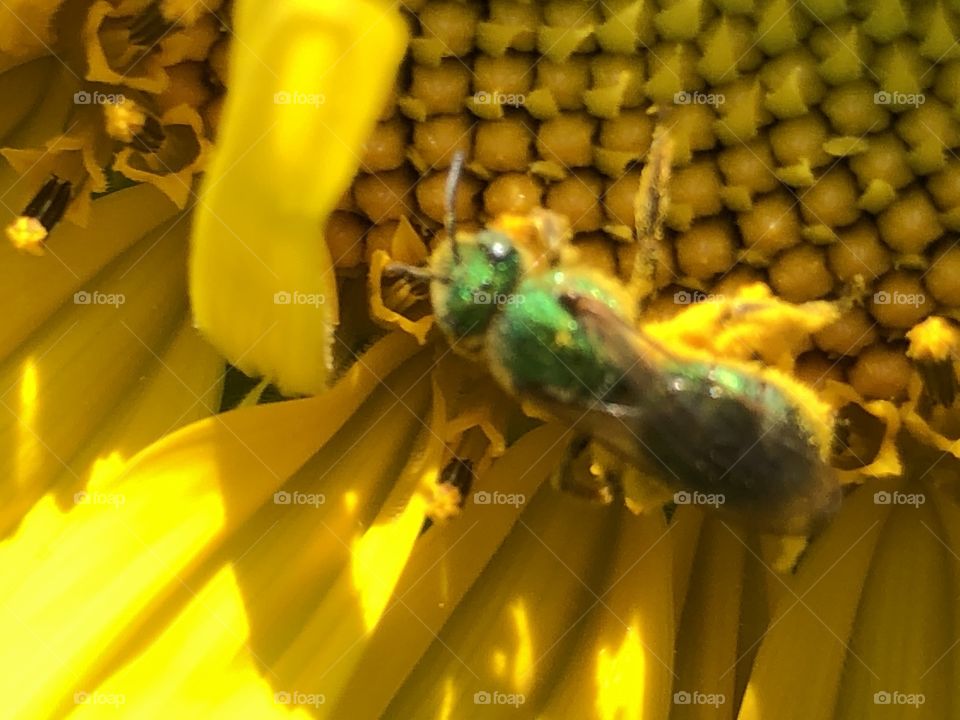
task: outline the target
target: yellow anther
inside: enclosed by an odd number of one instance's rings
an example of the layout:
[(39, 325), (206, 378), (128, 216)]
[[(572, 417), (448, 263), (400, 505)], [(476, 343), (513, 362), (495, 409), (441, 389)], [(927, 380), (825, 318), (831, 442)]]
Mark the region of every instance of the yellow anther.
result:
[(7, 237), (16, 249), (40, 256), (44, 254), (43, 242), (49, 234), (37, 218), (25, 216), (19, 216), (5, 228)]

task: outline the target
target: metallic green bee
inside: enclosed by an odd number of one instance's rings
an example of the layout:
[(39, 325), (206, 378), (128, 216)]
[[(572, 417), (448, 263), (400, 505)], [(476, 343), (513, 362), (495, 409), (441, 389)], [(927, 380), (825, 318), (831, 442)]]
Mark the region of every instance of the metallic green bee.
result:
[[(446, 239), (434, 249), (427, 269), (394, 265), (389, 272), (427, 280), (437, 323), (455, 350), (486, 363), (496, 380), (510, 393), (593, 438), (673, 492), (722, 498), (723, 509), (746, 518), (750, 523), (775, 532), (802, 533), (815, 528), (839, 504), (840, 492), (837, 477), (827, 461), (832, 437), (832, 414), (810, 391), (757, 363), (728, 360), (661, 342), (638, 323), (640, 289), (648, 279), (642, 256), (629, 286), (576, 261), (563, 217), (541, 209), (526, 216), (502, 216), (477, 233), (458, 233), (452, 208), (463, 157), (456, 157), (446, 184)], [(661, 235), (665, 204), (659, 193), (669, 176), (669, 155), (661, 138), (655, 143), (643, 172), (637, 207), (637, 233), (643, 249)], [(756, 309), (748, 301), (733, 308), (746, 314)]]

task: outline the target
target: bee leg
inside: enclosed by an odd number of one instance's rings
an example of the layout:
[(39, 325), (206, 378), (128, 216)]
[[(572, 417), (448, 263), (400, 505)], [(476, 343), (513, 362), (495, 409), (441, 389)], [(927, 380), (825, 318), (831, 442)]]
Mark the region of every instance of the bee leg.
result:
[(638, 301), (644, 301), (656, 288), (656, 271), (660, 256), (663, 252), (663, 227), (668, 206), (667, 190), (671, 173), (672, 144), (664, 133), (655, 140), (648, 155), (648, 160), (642, 172), (640, 185), (635, 201), (635, 219), (637, 250), (630, 276), (629, 288)]
[(396, 278), (406, 278), (411, 281), (428, 283), (435, 278), (428, 268), (410, 265), (404, 263), (394, 262), (390, 262), (384, 266), (382, 273), (383, 277)]
[(585, 434), (577, 434), (565, 447), (561, 461), (551, 478), (552, 485), (562, 492), (600, 504), (610, 504), (619, 494), (618, 489), (619, 485), (618, 478), (608, 473), (598, 475), (592, 472), (591, 438)]
[(561, 265), (563, 260), (563, 250), (569, 246), (571, 235), (569, 221), (563, 216), (548, 210), (537, 208), (530, 212), (538, 234), (545, 247), (545, 257), (550, 267), (555, 268)]
[(671, 176), (671, 167), (673, 152), (673, 144), (666, 129), (662, 129), (654, 140), (647, 155), (647, 160), (641, 175), (640, 184), (634, 204), (637, 250), (628, 286), (631, 293), (642, 303), (656, 288), (655, 277), (658, 257), (662, 252), (663, 228), (669, 204), (668, 188)]
[[(472, 460), (454, 457), (443, 469), (437, 481), (438, 486), (446, 487), (456, 495), (456, 507), (462, 510), (474, 480)], [(420, 532), (421, 536), (435, 524), (435, 518), (429, 514), (424, 520)]]

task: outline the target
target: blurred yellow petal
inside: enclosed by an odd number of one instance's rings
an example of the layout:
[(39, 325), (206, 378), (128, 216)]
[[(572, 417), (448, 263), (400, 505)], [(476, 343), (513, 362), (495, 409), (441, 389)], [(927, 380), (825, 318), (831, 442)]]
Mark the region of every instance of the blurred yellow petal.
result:
[[(298, 0), (270, 6), (249, 0), (238, 3), (237, 35), (231, 60), (230, 92), (225, 103), (221, 131), (198, 208), (191, 258), (191, 295), (197, 324), (226, 356), (247, 374), (269, 376), (285, 393), (313, 393), (325, 387), (329, 375), (331, 334), (338, 318), (336, 286), (332, 262), (319, 230), (359, 165), (361, 147), (385, 101), (405, 45), (405, 26), (393, 5), (377, 0), (359, 0), (348, 5), (332, 0), (313, 2)], [(317, 302), (298, 302), (299, 298), (315, 298)]]
[[(519, 504), (480, 504), (468, 501), (457, 520), (430, 529), (415, 545), (408, 564), (394, 592), (394, 597), (375, 630), (357, 651), (361, 656), (341, 693), (330, 701), (329, 717), (378, 717), (384, 712), (396, 692), (421, 658), (428, 649), (469, 591), (515, 525), (523, 507)], [(477, 489), (509, 488), (509, 494), (531, 498), (546, 477), (554, 461), (549, 451), (557, 446), (562, 430), (555, 427), (543, 427), (525, 435), (476, 482)], [(337, 668), (317, 666), (308, 688), (323, 688), (328, 673)], [(469, 623), (467, 612), (460, 624)]]
[(0, 52), (22, 61), (31, 58), (52, 53), (51, 46), (54, 42), (53, 29), (53, 17), (65, 0), (8, 0), (0, 5)]
[(46, 87), (55, 71), (55, 60), (51, 58), (43, 58), (24, 64), (5, 72), (0, 73), (0, 93), (5, 99), (0, 115), (0, 139), (5, 139), (16, 127), (37, 105)]
[(900, 716), (936, 719), (950, 716), (949, 693), (952, 681), (951, 654), (957, 650), (951, 633), (952, 621), (950, 610), (957, 603), (957, 588), (952, 584), (949, 566), (955, 559), (948, 556), (944, 533), (931, 498), (915, 485), (902, 485), (897, 492), (921, 499), (917, 504), (908, 502), (894, 506), (885, 524), (863, 591), (862, 599), (849, 645), (849, 655), (841, 680), (836, 716), (844, 718), (886, 712), (888, 704)]
[[(944, 545), (948, 556), (949, 576), (955, 593), (960, 586), (960, 506), (941, 489), (933, 493), (943, 533), (940, 539)], [(948, 670), (953, 675), (948, 682), (947, 701), (952, 708), (960, 708), (960, 664), (952, 654), (957, 650), (955, 645), (940, 662), (952, 661)], [(952, 621), (954, 629), (960, 627), (960, 604), (955, 599), (951, 604), (951, 609), (946, 621)], [(954, 639), (957, 634), (955, 629), (953, 635)]]
[(65, 713), (72, 709), (71, 718), (102, 718), (106, 712), (124, 717), (153, 718), (185, 717), (224, 718), (296, 719), (309, 720), (310, 712), (289, 707), (284, 695), (273, 690), (258, 666), (257, 658), (248, 648), (249, 627), (242, 591), (232, 570), (225, 566), (191, 598), (189, 603), (147, 651), (126, 669), (99, 685), (81, 683), (59, 703), (59, 711)]
[(872, 557), (889, 510), (889, 505), (876, 505), (871, 488), (862, 488), (846, 497), (837, 518), (811, 547), (787, 593), (774, 614), (755, 661), (755, 667), (744, 694), (738, 718), (742, 720), (765, 720), (772, 716), (786, 720), (829, 720), (833, 718), (844, 664), (859, 662), (856, 657), (847, 657), (850, 637)]
[[(139, 368), (151, 361), (179, 325), (186, 311), (183, 265), (185, 259), (187, 227), (183, 224), (157, 228), (109, 268), (71, 296), (53, 318), (0, 365), (0, 383), (4, 389), (3, 408), (0, 414), (0, 443), (17, 450), (2, 456), (3, 511), (16, 513), (45, 491), (51, 479), (64, 468), (70, 468), (73, 456), (98, 424), (104, 421), (120, 399), (137, 380)], [(37, 391), (25, 394), (24, 387), (34, 386)]]
[[(82, 687), (84, 707), (122, 698), (124, 712), (138, 717), (167, 716), (174, 710), (187, 716), (230, 717), (247, 704), (243, 717), (286, 717), (302, 704), (311, 709), (329, 702), (326, 695), (298, 688), (295, 680), (270, 664), (291, 642), (302, 643), (313, 653), (320, 653), (330, 642), (329, 636), (313, 637), (304, 626), (320, 602), (329, 601), (332, 579), (351, 566), (353, 541), (363, 536), (380, 507), (392, 514), (397, 506), (384, 496), (396, 477), (399, 450), (423, 427), (417, 417), (426, 405), (428, 390), (425, 357), (408, 363), (373, 392), (370, 399), (322, 449), (247, 520), (238, 524), (234, 534), (226, 536), (214, 569), (202, 565), (192, 574), (182, 576), (183, 584), (132, 644), (122, 648), (106, 680), (95, 687)], [(339, 609), (343, 623), (356, 606), (350, 602)], [(362, 505), (348, 503), (347, 498), (359, 494), (366, 499)]]
[[(529, 503), (490, 564), (463, 599), (390, 704), (386, 717), (414, 717), (420, 708), (450, 707), (450, 717), (470, 716), (479, 704), (491, 704), (491, 714), (514, 712), (522, 705), (524, 713), (535, 714), (550, 692), (554, 678), (574, 647), (583, 627), (580, 623), (600, 592), (605, 563), (600, 562), (616, 531), (617, 507), (586, 513), (581, 501), (544, 487), (531, 499), (519, 496), (509, 485), (498, 493), (508, 502)], [(483, 535), (486, 523), (478, 513), (479, 527), (473, 531)], [(490, 510), (498, 509), (496, 505), (481, 505)]]
[(680, 534), (676, 526), (668, 524), (660, 512), (637, 517), (623, 509), (620, 528), (607, 578), (578, 638), (579, 647), (571, 651), (566, 666), (554, 682), (554, 694), (543, 713), (544, 718), (595, 717), (601, 720), (665, 720), (670, 714), (672, 697), (675, 632), (673, 587), (665, 580), (671, 576), (675, 542)]
[[(92, 214), (88, 229), (65, 223), (47, 242), (48, 254), (41, 258), (23, 255), (7, 243), (0, 241), (0, 303), (15, 310), (0, 327), (0, 358), (4, 357), (57, 308), (72, 299), (73, 293), (81, 289), (116, 256), (144, 237), (149, 231), (173, 217), (177, 209), (156, 190), (146, 186), (138, 186), (110, 194), (92, 203)], [(180, 221), (181, 228), (175, 231), (183, 244), (187, 221)], [(112, 232), (104, 233), (102, 227), (110, 227)], [(144, 253), (151, 243), (145, 243), (143, 249)]]
[(674, 707), (671, 716), (679, 719), (696, 718), (733, 717), (737, 654), (737, 639), (740, 627), (740, 606), (746, 550), (744, 541), (737, 530), (715, 518), (706, 518), (700, 533), (700, 543), (693, 569), (693, 581), (688, 590), (677, 638), (676, 676), (672, 700)]
[(84, 502), (64, 514), (48, 498), (36, 505), (15, 536), (0, 545), (0, 582), (6, 589), (0, 608), (5, 640), (0, 661), (7, 670), (0, 686), (13, 700), (11, 709), (17, 717), (44, 717), (98, 677), (158, 601), (181, 588), (184, 574), (198, 570), (220, 540), (237, 530), (317, 448), (323, 445), (390, 371), (412, 353), (415, 343), (405, 336), (390, 336), (377, 345), (323, 397), (242, 409), (199, 422), (156, 443), (95, 489), (102, 502)]

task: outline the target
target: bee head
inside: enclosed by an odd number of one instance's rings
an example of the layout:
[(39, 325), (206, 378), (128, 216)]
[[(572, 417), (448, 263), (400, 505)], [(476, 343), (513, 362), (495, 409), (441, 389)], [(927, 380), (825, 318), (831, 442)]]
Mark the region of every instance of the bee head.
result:
[(436, 279), (431, 285), (431, 299), (440, 327), (453, 341), (464, 344), (461, 349), (470, 351), (480, 344), (490, 322), (503, 304), (510, 302), (521, 277), (521, 256), (510, 238), (502, 232), (483, 230), (473, 235), (461, 236), (450, 242), (448, 251), (436, 255), (432, 270)]

